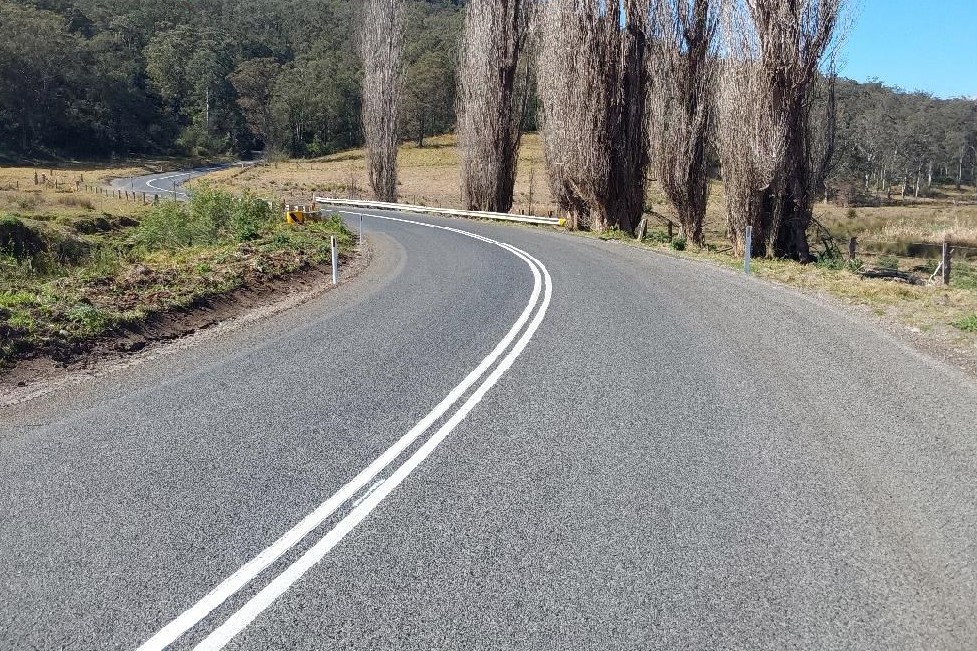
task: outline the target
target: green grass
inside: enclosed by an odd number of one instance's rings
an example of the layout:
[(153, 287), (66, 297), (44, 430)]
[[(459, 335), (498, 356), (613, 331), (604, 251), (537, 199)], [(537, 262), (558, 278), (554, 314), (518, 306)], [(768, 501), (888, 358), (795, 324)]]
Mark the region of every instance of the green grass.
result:
[(953, 323), (953, 326), (963, 331), (971, 333), (977, 333), (977, 313), (971, 315)]
[(977, 265), (960, 262), (956, 262), (951, 267), (951, 273), (950, 286), (958, 289), (977, 290)]
[(40, 214), (28, 219), (5, 217), (8, 232), (16, 232), (22, 241), (26, 232), (41, 249), (9, 246), (0, 251), (0, 366), (8, 365), (29, 352), (61, 350), (142, 322), (151, 315), (190, 307), (202, 301), (250, 284), (256, 284), (331, 260), (330, 238), (336, 236), (342, 251), (350, 251), (356, 236), (346, 229), (338, 215), (302, 225), (289, 225), (263, 200), (248, 193), (238, 196), (202, 186), (187, 204), (164, 202), (141, 216), (141, 220), (110, 220), (96, 225), (76, 223), (90, 217), (43, 219)]

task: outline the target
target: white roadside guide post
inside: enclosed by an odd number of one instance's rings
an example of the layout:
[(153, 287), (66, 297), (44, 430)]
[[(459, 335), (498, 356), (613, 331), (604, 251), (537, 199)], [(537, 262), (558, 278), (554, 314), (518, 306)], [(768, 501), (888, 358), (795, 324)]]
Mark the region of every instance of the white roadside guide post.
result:
[(752, 240), (753, 231), (752, 226), (747, 226), (746, 231), (745, 240), (744, 272), (745, 270), (746, 275), (750, 275), (751, 271)]
[(359, 247), (362, 247), (363, 241), (363, 216), (361, 213), (359, 216), (359, 236), (358, 243)]
[(331, 235), (331, 249), (332, 271), (332, 281), (333, 285), (338, 285), (338, 251), (336, 237)]

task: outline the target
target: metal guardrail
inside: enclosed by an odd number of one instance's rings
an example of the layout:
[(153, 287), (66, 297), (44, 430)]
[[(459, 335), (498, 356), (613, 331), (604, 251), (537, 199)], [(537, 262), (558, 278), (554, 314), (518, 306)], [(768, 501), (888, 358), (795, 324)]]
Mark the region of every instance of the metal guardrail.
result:
[(480, 211), (468, 211), (393, 203), (365, 200), (357, 200), (322, 197), (315, 197), (314, 201), (319, 204), (371, 209), (394, 210), (404, 212), (412, 212), (503, 221), (543, 225), (564, 226), (566, 221), (562, 218), (526, 216)]

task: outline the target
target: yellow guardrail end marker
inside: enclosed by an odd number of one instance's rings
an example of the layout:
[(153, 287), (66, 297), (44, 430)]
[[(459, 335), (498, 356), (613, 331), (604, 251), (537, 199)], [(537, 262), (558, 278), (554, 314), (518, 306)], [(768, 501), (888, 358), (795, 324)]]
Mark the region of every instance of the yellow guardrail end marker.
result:
[(560, 227), (564, 227), (566, 223), (566, 221), (564, 218), (560, 218), (558, 222), (558, 224)]

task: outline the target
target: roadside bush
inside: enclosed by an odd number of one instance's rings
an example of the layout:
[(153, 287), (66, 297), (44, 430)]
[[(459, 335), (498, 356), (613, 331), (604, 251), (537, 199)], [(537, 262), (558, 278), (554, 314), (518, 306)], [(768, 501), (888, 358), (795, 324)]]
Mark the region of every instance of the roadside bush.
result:
[(977, 314), (974, 314), (951, 324), (955, 327), (961, 330), (972, 333), (977, 333)]
[(846, 267), (846, 260), (840, 256), (827, 253), (819, 255), (815, 263), (816, 268), (835, 271), (840, 271)]
[(0, 216), (0, 252), (18, 259), (23, 259), (31, 257), (41, 252), (46, 248), (43, 240), (39, 233), (26, 225), (18, 218), (11, 216)]
[(274, 223), (275, 211), (263, 200), (248, 193), (238, 198), (227, 192), (204, 186), (194, 191), (188, 204), (165, 202), (155, 207), (136, 229), (135, 244), (150, 250), (173, 249), (229, 242), (242, 242), (256, 239)]
[(202, 184), (190, 194), (189, 207), (190, 217), (196, 231), (195, 238), (200, 243), (205, 244), (217, 242), (227, 233), (232, 223), (234, 208), (234, 196), (227, 192), (215, 189), (205, 184)]
[(685, 251), (687, 246), (687, 241), (685, 237), (681, 235), (674, 238), (671, 243), (671, 249), (678, 251)]
[(190, 246), (195, 243), (195, 235), (197, 230), (194, 226), (190, 212), (183, 205), (176, 202), (166, 201), (154, 207), (137, 228), (133, 238), (136, 244), (150, 250), (169, 249), (176, 249)]
[(890, 255), (883, 255), (878, 258), (877, 262), (877, 266), (882, 269), (897, 271), (899, 270), (899, 260), (896, 256)]
[(655, 229), (653, 230), (649, 230), (645, 238), (645, 241), (650, 241), (659, 244), (670, 244), (671, 241), (666, 230)]
[(235, 240), (242, 242), (254, 240), (275, 221), (276, 211), (265, 201), (247, 192), (238, 199), (234, 201), (232, 221)]

